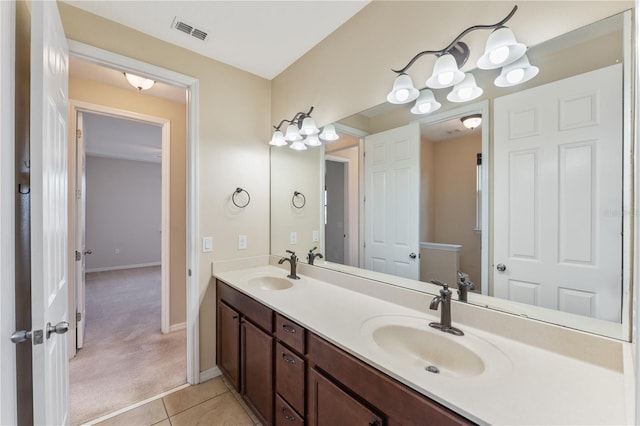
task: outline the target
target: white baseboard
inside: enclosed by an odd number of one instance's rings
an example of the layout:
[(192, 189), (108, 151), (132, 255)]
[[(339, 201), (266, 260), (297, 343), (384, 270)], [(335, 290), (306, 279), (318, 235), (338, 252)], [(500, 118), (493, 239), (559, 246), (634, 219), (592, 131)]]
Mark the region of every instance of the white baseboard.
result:
[(169, 329), (169, 333), (181, 330), (186, 329), (186, 322), (181, 322), (183, 323), (179, 323), (171, 325)]
[(86, 269), (85, 271), (86, 273), (97, 272), (111, 271), (118, 270), (130, 269), (146, 267), (155, 266), (161, 266), (161, 262), (152, 262), (150, 263), (137, 264), (129, 265), (113, 266), (109, 267), (97, 268)]
[(216, 365), (216, 367), (203, 371), (200, 372), (200, 378), (199, 382), (201, 383), (219, 376), (222, 374), (218, 367)]

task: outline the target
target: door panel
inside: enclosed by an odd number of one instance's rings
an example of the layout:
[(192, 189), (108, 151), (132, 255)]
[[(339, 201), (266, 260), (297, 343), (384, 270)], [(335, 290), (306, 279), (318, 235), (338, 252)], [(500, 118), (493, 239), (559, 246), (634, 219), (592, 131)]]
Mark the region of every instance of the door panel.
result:
[(494, 105), (495, 118), (494, 221), (494, 265), (505, 264), (507, 269), (501, 272), (494, 268), (494, 290), (495, 296), (615, 322), (621, 321), (623, 199), (622, 106), (622, 65), (619, 64), (496, 99)]
[(345, 219), (346, 198), (345, 189), (345, 163), (328, 160), (325, 160), (325, 166), (326, 173), (325, 180), (327, 203), (327, 218), (325, 228), (325, 238), (326, 242), (325, 255), (326, 261), (344, 264), (346, 263), (345, 254), (345, 236), (346, 238)]
[(46, 328), (67, 321), (67, 280), (68, 274), (67, 255), (68, 251), (67, 230), (67, 113), (68, 52), (65, 37), (55, 2), (31, 2), (31, 136), (30, 140), (31, 184), (31, 246), (32, 328), (43, 331), (42, 342), (33, 341), (33, 389), (34, 423), (39, 424), (65, 424), (69, 423), (68, 402), (68, 371), (67, 338), (57, 333), (48, 333)]
[(420, 144), (419, 127), (417, 123), (365, 137), (365, 268), (372, 270), (415, 279), (419, 278), (419, 260), (410, 258), (411, 253), (419, 253), (419, 178)]

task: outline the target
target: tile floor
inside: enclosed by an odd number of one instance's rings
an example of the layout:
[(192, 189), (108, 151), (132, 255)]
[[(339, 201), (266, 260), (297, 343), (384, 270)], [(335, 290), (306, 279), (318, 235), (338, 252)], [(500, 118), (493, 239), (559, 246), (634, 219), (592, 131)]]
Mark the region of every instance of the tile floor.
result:
[(239, 394), (220, 376), (195, 386), (187, 387), (111, 418), (99, 423), (100, 426), (132, 425), (149, 426), (231, 425), (236, 426), (247, 426), (260, 425), (259, 421), (242, 400)]

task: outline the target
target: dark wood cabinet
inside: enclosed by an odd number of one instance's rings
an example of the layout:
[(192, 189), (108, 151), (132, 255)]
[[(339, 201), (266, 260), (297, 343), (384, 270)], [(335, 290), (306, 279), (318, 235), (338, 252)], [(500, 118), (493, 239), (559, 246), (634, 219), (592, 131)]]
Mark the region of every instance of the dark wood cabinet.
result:
[(223, 301), (218, 301), (217, 322), (217, 335), (218, 339), (217, 348), (217, 352), (218, 366), (236, 390), (240, 391), (240, 316), (238, 312), (228, 306)]
[(273, 337), (244, 319), (241, 325), (242, 331), (241, 335), (242, 361), (242, 394), (248, 405), (252, 407), (263, 424), (272, 424), (273, 420), (273, 359)]
[(430, 425), (472, 425), (470, 421), (399, 382), (309, 331), (299, 324), (218, 280), (217, 285), (217, 361), (219, 368), (240, 393), (262, 423), (266, 425), (365, 425), (393, 426)]
[(307, 417), (309, 426), (359, 425), (368, 426), (382, 426), (382, 418), (357, 400), (345, 392), (332, 382), (314, 369), (309, 370), (308, 390), (309, 410)]

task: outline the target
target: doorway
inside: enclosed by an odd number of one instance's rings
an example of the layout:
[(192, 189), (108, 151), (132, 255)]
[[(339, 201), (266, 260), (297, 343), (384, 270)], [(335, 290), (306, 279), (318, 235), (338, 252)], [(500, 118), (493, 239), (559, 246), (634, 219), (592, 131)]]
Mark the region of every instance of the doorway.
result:
[[(114, 86), (77, 75), (78, 59), (72, 58), (70, 69), (71, 118), (78, 116), (78, 134), (77, 145), (87, 144), (87, 191), (82, 191), (83, 173), (79, 165), (76, 198), (87, 198), (87, 244), (80, 240), (75, 244), (83, 262), (74, 262), (78, 270), (85, 260), (89, 272), (86, 294), (82, 282), (83, 273), (77, 273), (75, 295), (81, 295), (77, 303), (80, 309), (86, 297), (88, 310), (79, 309), (78, 339), (85, 323), (89, 325), (87, 333), (86, 345), (70, 363), (72, 412), (74, 422), (91, 420), (182, 384), (187, 380), (186, 281), (186, 167), (181, 150), (186, 151), (186, 90), (180, 88), (182, 103), (140, 92), (132, 88)], [(103, 383), (103, 388), (117, 390), (107, 397), (105, 389), (99, 398), (85, 398), (96, 383)], [(124, 80), (122, 73), (109, 69), (96, 70), (97, 65), (84, 63), (94, 75), (110, 72)], [(119, 364), (118, 369), (92, 371), (88, 364)], [(74, 397), (93, 405), (74, 413)], [(153, 366), (168, 372), (159, 381)], [(180, 190), (169, 191), (177, 178)], [(105, 308), (99, 300), (110, 300), (111, 306)], [(127, 374), (126, 369), (135, 365), (139, 366)], [(69, 349), (75, 348), (75, 341), (70, 341)], [(81, 214), (76, 214), (75, 221), (79, 223)], [(95, 321), (102, 322), (96, 330)], [(95, 400), (102, 400), (96, 407)]]

